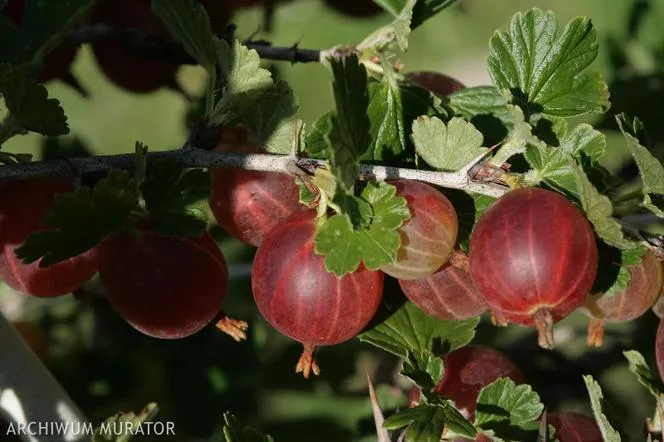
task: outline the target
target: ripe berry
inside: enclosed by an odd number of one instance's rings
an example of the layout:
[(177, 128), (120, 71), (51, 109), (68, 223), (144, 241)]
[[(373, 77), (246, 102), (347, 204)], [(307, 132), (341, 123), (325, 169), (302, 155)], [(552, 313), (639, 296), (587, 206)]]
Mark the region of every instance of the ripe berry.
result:
[(660, 376), (663, 381), (664, 379), (664, 320), (661, 320), (658, 327), (656, 335), (656, 342), (655, 346), (656, 354), (656, 361)]
[(554, 348), (552, 324), (565, 317), (575, 309), (589, 293), (597, 273), (597, 248), (592, 229), (583, 214), (563, 196), (547, 190), (535, 188), (522, 188), (511, 191), (502, 197), (487, 210), (477, 223), (471, 237), (470, 250), (470, 274), (481, 294), (499, 319), (537, 328), (539, 335), (539, 345), (545, 348)]
[(97, 271), (98, 255), (95, 248), (83, 254), (44, 268), (39, 267), (40, 260), (27, 265), (16, 257), (15, 250), (23, 244), (29, 235), (44, 228), (43, 221), (50, 209), (57, 194), (67, 193), (73, 190), (72, 184), (67, 180), (36, 179), (32, 180), (6, 182), (0, 185), (0, 243), (2, 247), (0, 251), (0, 279), (16, 290), (38, 297), (54, 297), (69, 293), (85, 284)]
[(446, 96), (465, 88), (465, 86), (457, 80), (444, 74), (431, 71), (418, 71), (406, 74), (406, 79), (440, 96)]
[(399, 283), (404, 293), (416, 306), (429, 315), (442, 320), (458, 320), (470, 318), (481, 315), (489, 308), (479, 293), (466, 270), (450, 263), (446, 263), (432, 275), (422, 279), (411, 281), (400, 280)]
[(572, 412), (562, 412), (558, 413), (547, 413), (547, 423), (553, 426), (556, 430), (555, 434), (556, 438), (562, 442), (602, 442), (603, 440), (601, 432), (596, 422), (593, 418), (587, 416), (580, 413)]
[(587, 344), (591, 347), (601, 347), (603, 343), (604, 327), (605, 322), (621, 322), (630, 321), (637, 318), (646, 312), (653, 304), (660, 293), (663, 279), (663, 270), (661, 264), (653, 252), (649, 251), (643, 256), (641, 264), (628, 266), (631, 277), (629, 284), (624, 290), (612, 295), (590, 295), (584, 300), (581, 310), (591, 318), (588, 329), (588, 335)]
[[(286, 173), (249, 171), (219, 167), (210, 168), (212, 179), (212, 195), (210, 199), (210, 207), (218, 223), (233, 236), (246, 243), (257, 247), (264, 237), (273, 227), (296, 211), (304, 207), (299, 202), (299, 191), (293, 177)], [(248, 152), (259, 152), (256, 148), (234, 149)]]
[(143, 229), (133, 232), (119, 232), (100, 245), (100, 277), (111, 305), (127, 322), (140, 332), (153, 337), (165, 339), (178, 339), (194, 334), (206, 326), (219, 312), (228, 289), (228, 274), (225, 260), (215, 241), (206, 232), (199, 238), (190, 237), (184, 240), (163, 236), (149, 229)]
[(354, 337), (367, 325), (377, 310), (382, 296), (384, 275), (380, 271), (369, 271), (363, 267), (340, 278), (325, 270), (323, 257), (314, 253), (316, 224), (315, 211), (309, 210), (296, 213), (279, 224), (266, 235), (256, 253), (252, 271), (252, 290), (258, 308), (265, 319), (276, 329), (287, 336), (303, 344), (304, 350), (295, 372), (302, 372), (306, 379), (312, 370), (317, 375), (319, 370), (312, 354), (317, 346), (338, 344)]
[(379, 14), (383, 9), (371, 0), (324, 0), (327, 6), (328, 6), (343, 14), (354, 17), (363, 18), (368, 18)]
[(397, 259), (395, 263), (380, 268), (387, 274), (401, 280), (414, 280), (424, 278), (431, 275), (447, 261), (456, 241), (458, 230), (458, 222), (456, 213), (453, 206), (443, 194), (429, 185), (417, 181), (405, 180), (397, 180), (389, 183), (397, 187), (397, 194), (406, 199), (411, 216), (399, 230), (402, 243), (397, 253)]
[(524, 382), (524, 377), (514, 363), (502, 353), (489, 347), (471, 345), (463, 347), (449, 353), (443, 357), (445, 371), (443, 378), (433, 390), (451, 399), (459, 410), (467, 417), (472, 420), (474, 417), (477, 398), (482, 388), (502, 377), (508, 377), (518, 384)]

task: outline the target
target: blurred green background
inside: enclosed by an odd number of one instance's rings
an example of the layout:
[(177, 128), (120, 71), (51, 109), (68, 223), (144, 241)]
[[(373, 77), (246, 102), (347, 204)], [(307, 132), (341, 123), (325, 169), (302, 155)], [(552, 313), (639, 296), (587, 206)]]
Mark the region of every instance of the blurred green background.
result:
[[(69, 296), (47, 301), (25, 297), (2, 286), (0, 306), (9, 318), (20, 323), (48, 367), (89, 417), (96, 422), (119, 410), (136, 410), (153, 400), (160, 404), (159, 420), (176, 422), (177, 440), (203, 439), (218, 430), (222, 412), (228, 409), (244, 421), (272, 434), (277, 441), (336, 441), (376, 440), (366, 388), (367, 372), (379, 386), (379, 398), (386, 411), (404, 405), (408, 384), (398, 376), (398, 360), (354, 341), (318, 352), (322, 375), (306, 382), (293, 372), (300, 348), (268, 327), (254, 309), (247, 272), (253, 251), (212, 227), (232, 268), (233, 281), (225, 308), (232, 316), (250, 321), (250, 340), (239, 345), (211, 327), (190, 338), (172, 342), (143, 337), (110, 310), (96, 281), (89, 284), (80, 303)], [(533, 6), (553, 10), (562, 23), (578, 14), (591, 17), (599, 34), (600, 54), (596, 66), (612, 84), (612, 98), (618, 111), (626, 110), (645, 119), (655, 147), (661, 151), (662, 87), (664, 0), (648, 2), (593, 0), (463, 0), (413, 32), (404, 62), (407, 70), (436, 70), (454, 76), (470, 87), (490, 82), (485, 66), (489, 38), (496, 28), (504, 27), (513, 13)], [(550, 353), (537, 348), (534, 332), (514, 326), (498, 330), (484, 320), (475, 342), (489, 344), (510, 354), (550, 409), (590, 412), (581, 374), (593, 374), (604, 385), (606, 396), (612, 400), (632, 440), (642, 440), (643, 423), (654, 405), (627, 370), (621, 350), (637, 348), (652, 362), (656, 317), (651, 312), (633, 323), (608, 327), (605, 346), (597, 350), (585, 349), (585, 317), (577, 313), (556, 326), (557, 350)], [(129, 94), (110, 83), (98, 69), (89, 47), (81, 48), (72, 71), (91, 95), (87, 99), (65, 84), (56, 81), (48, 85), (50, 95), (60, 100), (69, 118), (71, 135), (97, 154), (132, 152), (137, 139), (155, 150), (180, 148), (187, 136), (186, 116), (192, 105), (176, 91), (165, 89), (146, 95)], [(371, 19), (351, 19), (329, 9), (320, 0), (294, 0), (277, 7), (272, 34), (260, 32), (263, 15), (261, 8), (243, 10), (234, 17), (240, 37), (266, 38), (275, 45), (322, 49), (357, 41), (391, 19), (386, 13)], [(274, 64), (275, 73), (292, 84), (300, 104), (299, 115), (308, 124), (332, 107), (330, 75), (320, 64)], [(610, 153), (605, 165), (614, 173), (630, 173), (621, 139), (609, 118), (600, 124), (608, 136)], [(178, 75), (184, 90), (198, 96), (206, 82), (202, 69), (184, 66)], [(6, 146), (13, 152), (38, 152), (43, 141), (36, 135), (14, 137)], [(651, 5), (636, 35), (629, 35), (629, 19), (634, 3)]]

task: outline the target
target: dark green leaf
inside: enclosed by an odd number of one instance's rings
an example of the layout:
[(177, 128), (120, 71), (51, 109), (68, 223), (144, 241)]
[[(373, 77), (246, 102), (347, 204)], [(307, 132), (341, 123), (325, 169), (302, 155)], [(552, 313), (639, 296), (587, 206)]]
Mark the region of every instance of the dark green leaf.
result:
[(403, 118), (403, 108), (401, 94), (401, 90), (391, 77), (385, 76), (382, 83), (372, 83), (369, 88), (370, 102), (367, 110), (371, 125), (372, 144), (367, 156), (371, 159), (379, 161), (397, 157), (406, 151), (406, 136)]
[(203, 5), (195, 3), (194, 0), (152, 0), (152, 10), (167, 26), (170, 32), (184, 47), (187, 52), (201, 65), (209, 72), (213, 70), (216, 60), (212, 33), (208, 16)]
[(442, 359), (438, 356), (433, 354), (430, 350), (415, 350), (409, 354), (404, 363), (401, 374), (411, 379), (424, 391), (429, 391), (433, 389), (442, 378), (444, 370)]
[(528, 385), (516, 385), (510, 378), (500, 378), (482, 389), (477, 399), (475, 425), (483, 430), (492, 430), (498, 438), (507, 441), (518, 441), (533, 440), (533, 436), (538, 432), (538, 420), (544, 408), (537, 393)]
[(313, 124), (311, 129), (307, 134), (305, 138), (306, 151), (311, 157), (318, 158), (328, 158), (329, 154), (329, 140), (328, 135), (331, 130), (332, 124), (332, 118), (334, 114), (330, 111), (317, 119)]
[(56, 136), (67, 134), (69, 130), (66, 117), (59, 101), (53, 98), (49, 99), (46, 88), (26, 76), (15, 76), (0, 84), (0, 91), (5, 98), (5, 102), (14, 123), (23, 129), (49, 136)]
[(593, 377), (589, 375), (584, 375), (583, 377), (590, 397), (591, 407), (596, 421), (600, 429), (604, 442), (621, 442), (620, 434), (616, 431), (603, 411), (603, 393), (599, 384), (595, 381)]
[(242, 425), (239, 421), (233, 414), (226, 412), (223, 416), (224, 421), (222, 429), (223, 432), (224, 442), (273, 442), (273, 438), (269, 435), (265, 435), (250, 427)]
[(597, 72), (585, 70), (596, 58), (598, 51), (596, 32), (589, 18), (579, 17), (569, 22), (563, 31), (559, 32), (557, 20), (552, 12), (546, 12), (539, 9), (533, 9), (524, 13), (517, 13), (511, 19), (508, 31), (497, 31), (490, 40), (490, 54), (488, 60), (489, 71), (494, 82), (498, 87), (511, 90), (516, 99), (527, 109), (529, 115), (541, 112), (550, 115), (567, 117), (593, 112), (602, 112), (607, 110), (609, 106), (607, 86)]
[(625, 290), (631, 281), (631, 274), (629, 268), (626, 266), (632, 266), (640, 264), (643, 255), (645, 254), (646, 250), (645, 246), (638, 244), (636, 246), (630, 249), (621, 250), (621, 262), (617, 277), (613, 284), (604, 292), (604, 296), (612, 296)]
[(127, 171), (114, 170), (109, 173), (108, 177), (98, 182), (92, 191), (88, 187), (83, 187), (72, 193), (57, 196), (49, 214), (44, 221), (45, 225), (53, 229), (38, 232), (28, 237), (24, 245), (16, 250), (17, 256), (25, 262), (34, 262), (41, 258), (40, 266), (45, 267), (78, 255), (94, 247), (104, 238), (122, 229), (127, 221), (130, 213), (138, 207), (138, 187)]
[(635, 375), (640, 384), (657, 399), (664, 391), (664, 386), (658, 372), (650, 368), (646, 362), (642, 354), (635, 350), (623, 351), (623, 354), (626, 358), (628, 360), (630, 372)]
[[(445, 8), (454, 4), (457, 0), (418, 0), (413, 10), (413, 19), (411, 27), (414, 29), (420, 25), (428, 19), (432, 17)], [(374, 0), (374, 2), (382, 7), (387, 11), (396, 16), (401, 12), (409, 0)]]
[(352, 194), (360, 159), (370, 147), (371, 141), (370, 131), (371, 125), (367, 112), (369, 104), (369, 96), (367, 86), (367, 72), (354, 54), (341, 59), (330, 59), (334, 78), (333, 88), (336, 105), (336, 112), (331, 119), (331, 129), (329, 134), (330, 156), (331, 169), (337, 180), (337, 189), (347, 194)]
[(150, 217), (154, 229), (162, 234), (179, 238), (185, 238), (191, 236), (201, 236), (207, 224), (207, 213), (206, 204), (211, 194), (210, 175), (204, 169), (193, 169), (185, 171), (177, 161), (165, 160), (156, 163), (141, 188)]

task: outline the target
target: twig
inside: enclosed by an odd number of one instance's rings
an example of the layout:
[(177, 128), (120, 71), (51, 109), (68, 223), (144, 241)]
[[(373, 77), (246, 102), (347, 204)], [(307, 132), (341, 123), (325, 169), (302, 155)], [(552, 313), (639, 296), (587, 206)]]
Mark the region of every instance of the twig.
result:
[[(303, 170), (312, 170), (318, 167), (326, 167), (326, 161), (303, 158), (294, 158), (289, 155), (257, 154), (248, 154), (210, 151), (195, 148), (169, 151), (153, 152), (147, 154), (147, 161), (151, 163), (158, 160), (174, 159), (186, 167), (199, 167), (222, 166), (256, 171), (285, 172), (294, 170), (293, 166)], [(6, 165), (0, 168), (0, 180), (13, 179), (25, 179), (39, 177), (48, 177), (69, 176), (75, 171), (79, 174), (105, 171), (114, 168), (131, 169), (134, 165), (134, 153), (78, 158), (70, 158), (66, 160), (52, 160)], [(447, 188), (459, 189), (490, 196), (499, 197), (509, 189), (492, 183), (479, 183), (471, 181), (467, 172), (468, 168), (452, 173), (373, 165), (361, 164), (358, 176), (359, 180), (382, 179), (405, 179), (421, 181)]]
[[(107, 24), (96, 24), (78, 28), (68, 34), (68, 41), (78, 45), (99, 40), (114, 41), (128, 48), (133, 52), (145, 57), (168, 61), (174, 64), (197, 64), (195, 60), (186, 52), (179, 42), (167, 41), (160, 37), (151, 37), (136, 29), (111, 26)], [(290, 47), (284, 47), (272, 46), (270, 42), (246, 40), (242, 43), (246, 46), (257, 51), (261, 58), (278, 61), (289, 61), (293, 63), (319, 62), (321, 51), (313, 49), (300, 49), (297, 44)]]

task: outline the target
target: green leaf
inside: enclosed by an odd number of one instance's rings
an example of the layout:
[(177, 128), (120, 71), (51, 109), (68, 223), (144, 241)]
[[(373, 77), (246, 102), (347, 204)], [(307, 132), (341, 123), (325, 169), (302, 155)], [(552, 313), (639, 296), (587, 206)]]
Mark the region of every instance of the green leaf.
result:
[(583, 378), (590, 397), (592, 412), (599, 427), (604, 441), (607, 442), (620, 442), (621, 440), (620, 434), (615, 430), (602, 410), (603, 394), (600, 386), (591, 375), (584, 375)]
[(469, 422), (453, 407), (449, 401), (445, 400), (435, 404), (421, 404), (415, 407), (402, 410), (387, 418), (383, 423), (383, 427), (387, 429), (396, 429), (408, 426), (405, 432), (404, 440), (410, 442), (439, 442), (445, 426), (459, 435), (473, 437), (478, 433), (473, 425)]
[(423, 116), (414, 121), (412, 137), (417, 153), (430, 165), (438, 170), (456, 171), (465, 166), (479, 155), (489, 150), (482, 146), (483, 136), (473, 125), (462, 118), (454, 117), (447, 124), (435, 117), (431, 118)]
[(390, 299), (384, 299), (381, 308), (379, 315), (389, 315), (385, 320), (369, 330), (359, 335), (359, 339), (370, 344), (403, 358), (407, 358), (410, 352), (428, 350), (437, 355), (441, 355), (467, 344), (475, 337), (475, 329), (479, 323), (479, 318), (455, 321), (442, 321), (427, 315), (410, 302), (399, 304)]
[(416, 4), (417, 0), (405, 0), (404, 4), (395, 15), (395, 19), (391, 23), (380, 28), (373, 32), (357, 45), (356, 49), (363, 53), (366, 59), (372, 56), (384, 55), (389, 57), (405, 52), (408, 47), (408, 40), (411, 30), (411, 24), (413, 8)]
[[(625, 114), (620, 114), (616, 118), (620, 129), (624, 136), (627, 147), (638, 167), (642, 183), (642, 191), (644, 196), (643, 205), (654, 214), (660, 217), (664, 217), (664, 201), (660, 196), (664, 194), (664, 165), (645, 147), (640, 143), (639, 134), (644, 131), (643, 125), (639, 119), (635, 117), (631, 122)], [(656, 199), (658, 205), (653, 201), (653, 195), (660, 195)]]
[(0, 83), (11, 77), (22, 77), (31, 69), (36, 75), (36, 70), (44, 56), (58, 44), (67, 31), (71, 29), (94, 3), (94, 0), (65, 0), (61, 1), (26, 1), (21, 27), (16, 27), (7, 19), (0, 20), (0, 58), (3, 64), (0, 69)]
[[(250, 139), (250, 143), (254, 145), (265, 145), (271, 138), (275, 132), (287, 118), (292, 117), (298, 109), (297, 101), (290, 86), (285, 81), (277, 81), (274, 85), (264, 90), (256, 99), (252, 107), (248, 108), (244, 108), (242, 113), (236, 116), (237, 120), (246, 124), (251, 130)], [(281, 153), (288, 153), (288, 149)]]
[(430, 350), (417, 350), (410, 353), (404, 362), (401, 374), (411, 379), (424, 391), (431, 391), (438, 383), (442, 378), (444, 370), (442, 359), (438, 356), (433, 354)]
[(615, 281), (608, 289), (604, 291), (604, 296), (611, 296), (619, 293), (626, 289), (631, 280), (631, 274), (629, 268), (626, 266), (640, 265), (642, 256), (646, 253), (646, 247), (641, 244), (636, 244), (636, 246), (630, 249), (621, 250), (621, 262), (619, 271)]
[(537, 393), (528, 385), (516, 385), (510, 378), (500, 378), (482, 389), (477, 399), (475, 425), (482, 429), (494, 431), (495, 435), (504, 441), (524, 441), (533, 439), (533, 434), (537, 435), (538, 427), (538, 420), (544, 408)]
[(256, 51), (248, 48), (235, 39), (231, 49), (224, 40), (214, 39), (215, 51), (221, 74), (214, 86), (215, 90), (221, 90), (221, 98), (216, 103), (208, 116), (211, 124), (229, 124), (235, 122), (236, 115), (243, 115), (255, 106), (258, 101), (262, 99), (264, 94), (273, 94), (273, 80), (270, 72), (260, 66), (260, 57)]
[(469, 120), (478, 115), (493, 115), (505, 123), (512, 124), (512, 114), (507, 106), (510, 100), (497, 87), (491, 86), (479, 86), (477, 87), (465, 88), (455, 92), (448, 96), (449, 100), (448, 104), (453, 111), (458, 114)]
[(23, 76), (15, 76), (0, 84), (0, 92), (4, 97), (7, 108), (14, 123), (23, 129), (49, 136), (57, 136), (67, 134), (69, 130), (65, 114), (58, 100), (48, 97), (48, 93), (45, 87), (36, 83), (33, 79)]
[(213, 71), (216, 60), (212, 33), (209, 18), (203, 5), (197, 4), (192, 0), (152, 0), (152, 10), (166, 25), (171, 33), (183, 46), (188, 53), (202, 66), (209, 72)]
[(282, 121), (270, 136), (262, 143), (268, 153), (280, 154), (285, 155), (290, 153), (294, 143), (296, 144), (296, 152), (299, 153), (299, 147), (302, 143), (303, 133), (303, 124), (302, 120), (288, 120), (286, 121)]
[[(605, 155), (606, 145), (606, 136), (599, 131), (595, 129), (589, 124), (584, 123), (578, 125), (570, 132), (565, 134), (560, 141), (560, 149), (579, 158), (581, 152), (585, 153), (592, 161), (597, 161)], [(566, 120), (561, 120), (565, 126), (567, 126)]]
[(232, 413), (224, 412), (223, 417), (224, 421), (222, 429), (224, 439), (224, 442), (273, 442), (273, 438), (269, 435), (265, 435), (250, 427), (242, 425), (236, 417)]
[(331, 130), (332, 124), (332, 118), (334, 113), (331, 111), (324, 114), (314, 122), (310, 131), (306, 134), (305, 139), (306, 152), (310, 154), (311, 157), (318, 158), (327, 158), (330, 150), (330, 145), (328, 135)]
[(334, 80), (333, 86), (336, 105), (336, 112), (331, 118), (331, 128), (329, 134), (330, 157), (331, 169), (337, 180), (337, 189), (346, 194), (352, 194), (358, 169), (359, 160), (370, 147), (371, 141), (370, 131), (371, 125), (367, 112), (369, 104), (369, 96), (367, 86), (368, 79), (366, 71), (354, 54), (341, 59), (330, 59)]
[(401, 90), (391, 75), (385, 75), (381, 83), (373, 82), (369, 86), (370, 102), (367, 111), (371, 124), (372, 145), (369, 152), (371, 159), (380, 161), (390, 158), (398, 157), (406, 151), (406, 136), (403, 117), (403, 107), (401, 95)]
[(205, 169), (193, 169), (185, 171), (181, 164), (174, 160), (164, 160), (156, 163), (153, 169), (141, 187), (143, 195), (150, 218), (152, 227), (161, 234), (181, 238), (201, 235), (207, 226), (207, 210), (206, 205), (211, 193), (210, 175)]
[[(118, 434), (120, 429), (139, 428), (143, 423), (151, 421), (153, 417), (155, 417), (159, 410), (156, 403), (150, 403), (140, 411), (138, 415), (133, 412), (123, 413), (121, 412), (106, 419), (100, 426), (96, 428), (91, 439), (92, 442), (127, 442), (135, 435), (130, 432)], [(136, 430), (135, 434), (139, 434)]]
[[(315, 252), (325, 256), (325, 268), (338, 276), (355, 271), (362, 261), (368, 269), (375, 270), (394, 261), (402, 240), (397, 230), (410, 216), (405, 199), (396, 195), (396, 188), (392, 185), (384, 182), (378, 183), (367, 183), (359, 198), (350, 196), (344, 199), (346, 203), (344, 213), (335, 215), (324, 221), (316, 236)], [(351, 209), (351, 205), (355, 205), (361, 210)]]
[[(413, 10), (413, 19), (411, 27), (414, 29), (447, 7), (453, 5), (457, 0), (418, 0)], [(372, 0), (377, 4), (387, 11), (396, 16), (402, 11), (408, 2), (408, 0)]]
[(496, 86), (503, 89), (509, 89), (528, 111), (529, 115), (535, 113), (566, 117), (585, 114), (591, 112), (605, 112), (609, 106), (607, 86), (597, 72), (585, 70), (596, 58), (598, 52), (597, 35), (589, 18), (579, 17), (570, 21), (562, 32), (559, 32), (557, 20), (552, 12), (546, 12), (539, 9), (533, 9), (524, 13), (517, 13), (511, 19), (508, 31), (497, 31), (490, 40), (490, 54), (488, 60), (489, 72)]
[(664, 391), (664, 386), (658, 372), (650, 368), (646, 362), (642, 354), (635, 350), (623, 351), (623, 354), (629, 362), (629, 370), (634, 374), (641, 385), (657, 399)]
[(83, 187), (72, 193), (57, 196), (51, 209), (44, 221), (45, 226), (53, 228), (32, 234), (21, 247), (16, 250), (16, 255), (26, 263), (34, 262), (41, 258), (40, 267), (45, 267), (78, 255), (91, 249), (108, 236), (122, 229), (127, 221), (130, 213), (138, 207), (139, 193), (136, 183), (128, 172), (119, 170), (112, 170), (106, 178), (98, 182), (93, 190)]
[(607, 196), (600, 194), (590, 181), (579, 165), (573, 165), (575, 172), (576, 170), (577, 184), (579, 191), (579, 197), (583, 208), (589, 220), (593, 225), (597, 234), (603, 241), (612, 246), (622, 249), (629, 249), (635, 247), (635, 242), (625, 238), (620, 224), (616, 219), (612, 217), (613, 207), (611, 201)]

